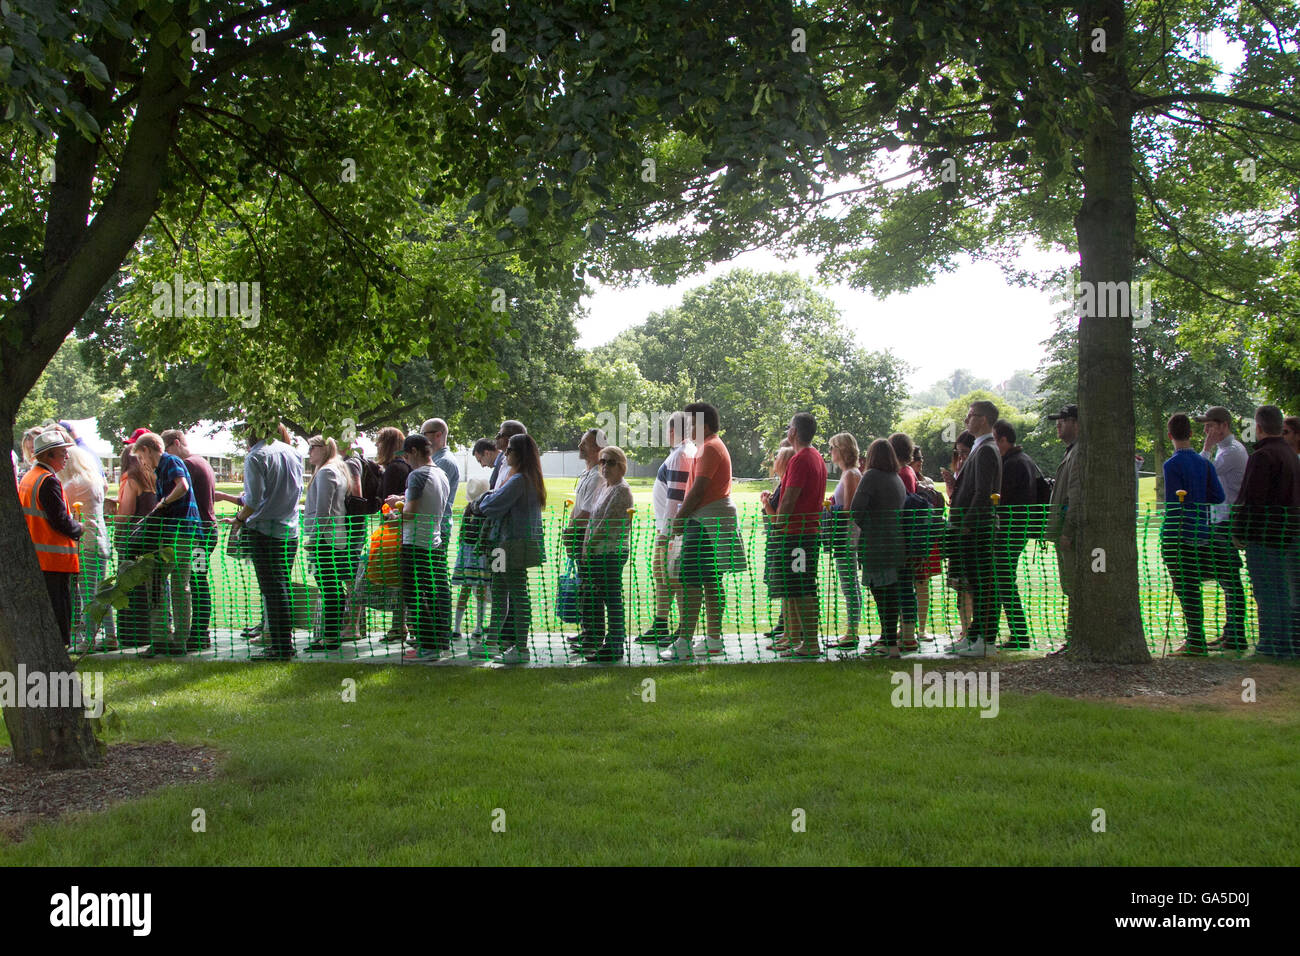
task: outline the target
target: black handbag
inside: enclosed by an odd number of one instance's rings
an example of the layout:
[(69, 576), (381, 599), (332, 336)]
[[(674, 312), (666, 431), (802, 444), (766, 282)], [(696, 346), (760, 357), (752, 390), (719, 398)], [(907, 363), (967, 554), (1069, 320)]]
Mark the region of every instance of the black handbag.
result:
[(128, 535), (127, 545), (124, 551), (125, 557), (133, 560), (145, 554), (158, 550), (162, 545), (165, 532), (162, 519), (153, 514), (147, 514), (133, 525)]

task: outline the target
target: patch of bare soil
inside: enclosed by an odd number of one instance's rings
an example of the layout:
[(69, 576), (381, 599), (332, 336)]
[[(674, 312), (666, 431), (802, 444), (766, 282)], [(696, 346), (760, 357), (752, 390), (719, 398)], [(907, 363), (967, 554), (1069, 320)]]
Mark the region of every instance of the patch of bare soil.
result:
[[(1049, 657), (1006, 662), (980, 661), (981, 668), (999, 671), (999, 691), (1029, 694), (1044, 693), (1065, 697), (1099, 700), (1142, 707), (1242, 708), (1243, 704), (1250, 703), (1249, 712), (1281, 715), (1300, 713), (1300, 667), (1238, 659), (1158, 658), (1144, 664), (1128, 665), (1080, 662), (1057, 657)], [(1242, 700), (1248, 690), (1256, 698), (1252, 701)]]
[(10, 748), (0, 748), (0, 840), (18, 842), (33, 823), (51, 820), (69, 813), (102, 811), (117, 803), (142, 796), (169, 785), (215, 778), (218, 771), (218, 752), (206, 747), (186, 746), (171, 742), (111, 744), (98, 768), (71, 770), (40, 770), (14, 764)]

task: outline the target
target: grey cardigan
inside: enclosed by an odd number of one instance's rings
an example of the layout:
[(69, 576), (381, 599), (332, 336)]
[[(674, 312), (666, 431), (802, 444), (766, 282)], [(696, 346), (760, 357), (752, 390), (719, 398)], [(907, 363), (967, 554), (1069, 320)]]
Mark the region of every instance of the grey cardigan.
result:
[(617, 485), (600, 489), (585, 531), (585, 545), (589, 554), (626, 553), (629, 549), (630, 523), (627, 511), (633, 507), (633, 497), (629, 484), (621, 480)]
[(900, 571), (905, 565), (905, 545), (902, 537), (899, 518), (906, 496), (905, 486), (897, 473), (871, 468), (864, 472), (850, 506), (856, 523), (861, 529), (858, 551), (863, 583), (871, 587), (881, 587), (897, 583), (900, 579)]

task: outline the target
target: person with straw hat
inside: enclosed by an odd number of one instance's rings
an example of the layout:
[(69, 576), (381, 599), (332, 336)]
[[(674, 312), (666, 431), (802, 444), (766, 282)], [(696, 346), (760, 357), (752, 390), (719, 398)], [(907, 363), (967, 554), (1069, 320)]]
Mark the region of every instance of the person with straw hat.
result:
[(72, 582), (79, 569), (79, 541), (84, 532), (83, 525), (72, 516), (58, 472), (63, 468), (73, 443), (59, 427), (53, 426), (41, 432), (33, 441), (34, 466), (23, 477), (19, 485), (19, 499), (44, 578), (52, 609), (65, 647), (70, 643), (72, 616)]

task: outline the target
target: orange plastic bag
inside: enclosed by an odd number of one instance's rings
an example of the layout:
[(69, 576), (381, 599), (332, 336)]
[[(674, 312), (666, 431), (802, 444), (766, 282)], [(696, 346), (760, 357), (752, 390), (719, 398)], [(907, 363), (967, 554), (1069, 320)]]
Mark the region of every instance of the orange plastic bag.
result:
[(372, 532), (369, 542), (369, 553), (366, 576), (370, 583), (379, 587), (400, 587), (402, 583), (400, 556), (402, 538), (400, 525), (385, 523)]

